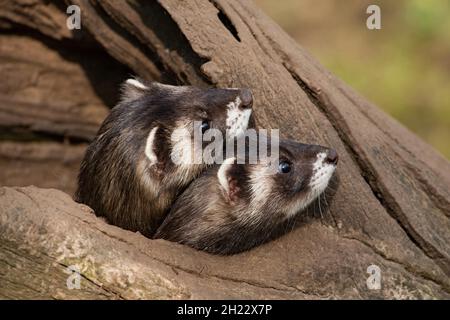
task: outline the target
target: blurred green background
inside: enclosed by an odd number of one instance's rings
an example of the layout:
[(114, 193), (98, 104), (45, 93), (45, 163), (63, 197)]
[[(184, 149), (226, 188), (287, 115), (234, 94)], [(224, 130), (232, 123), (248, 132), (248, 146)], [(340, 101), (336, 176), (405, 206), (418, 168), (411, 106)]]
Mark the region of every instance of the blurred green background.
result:
[[(326, 67), (353, 87), (416, 133), (450, 159), (450, 0), (391, 0), (377, 1), (355, 0), (285, 0), (281, 1), (267, 0), (254, 0), (259, 6)], [(366, 9), (371, 4), (377, 4), (381, 10), (382, 30), (367, 30), (366, 25)]]

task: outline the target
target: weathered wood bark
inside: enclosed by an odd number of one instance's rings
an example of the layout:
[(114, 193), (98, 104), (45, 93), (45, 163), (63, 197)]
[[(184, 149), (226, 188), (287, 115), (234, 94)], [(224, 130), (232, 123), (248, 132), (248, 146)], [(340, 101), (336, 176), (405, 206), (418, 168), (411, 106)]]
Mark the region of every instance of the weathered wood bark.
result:
[[(111, 102), (105, 92), (117, 84), (116, 79), (130, 70), (142, 77), (174, 83), (186, 83), (204, 86), (236, 87), (243, 86), (252, 88), (255, 96), (255, 114), (258, 127), (280, 128), (282, 136), (310, 143), (318, 143), (336, 148), (341, 158), (338, 170), (340, 185), (324, 217), (314, 218), (282, 237), (249, 252), (228, 257), (214, 256), (161, 240), (154, 241), (109, 225), (96, 218), (61, 192), (34, 188), (3, 188), (0, 197), (0, 297), (17, 298), (55, 297), (76, 298), (450, 298), (450, 164), (434, 150), (328, 72), (249, 1), (178, 1), (174, 0), (146, 1), (70, 1), (81, 7), (83, 30), (70, 33), (65, 28), (64, 7), (37, 0), (31, 1), (35, 10), (30, 10), (29, 0), (1, 3), (0, 25), (6, 33), (0, 36), (1, 46), (0, 69), (4, 70), (24, 68), (10, 74), (13, 80), (48, 73), (34, 70), (33, 57), (14, 58), (16, 51), (7, 48), (25, 41), (43, 47), (32, 52), (43, 52), (43, 66), (47, 59), (45, 55), (58, 57), (56, 72), (27, 86), (33, 94), (21, 89), (19, 80), (0, 87), (0, 124), (9, 140), (18, 136), (16, 128), (44, 139), (43, 133), (66, 138), (68, 149), (84, 147), (73, 145), (73, 141), (89, 141)], [(79, 265), (83, 277), (81, 290), (67, 290), (64, 269), (69, 265)], [(382, 290), (369, 290), (366, 284), (368, 265), (380, 266)], [(63, 83), (56, 77), (70, 66), (76, 70), (90, 70), (91, 77), (74, 70)], [(56, 97), (62, 95), (65, 103), (54, 103), (46, 85), (57, 82)], [(11, 144), (1, 148), (0, 159), (10, 156)], [(79, 83), (83, 88), (83, 95), (73, 92)], [(87, 61), (98, 63), (95, 70)], [(104, 84), (103, 94), (97, 90)], [(106, 57), (105, 52), (116, 60)]]

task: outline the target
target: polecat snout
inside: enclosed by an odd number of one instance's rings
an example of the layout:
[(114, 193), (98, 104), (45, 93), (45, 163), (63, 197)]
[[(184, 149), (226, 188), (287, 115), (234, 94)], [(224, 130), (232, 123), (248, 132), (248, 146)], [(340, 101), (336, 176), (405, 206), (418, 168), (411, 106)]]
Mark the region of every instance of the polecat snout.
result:
[[(76, 195), (76, 200), (90, 206), (98, 216), (103, 216), (112, 224), (150, 236), (153, 234), (178, 193), (198, 175), (207, 165), (203, 162), (192, 162), (190, 158), (196, 132), (200, 134), (211, 128), (219, 129), (225, 137), (239, 136), (247, 128), (252, 110), (252, 92), (247, 89), (203, 89), (187, 86), (173, 86), (156, 83), (147, 83), (134, 79), (130, 79), (125, 82), (121, 101), (112, 110), (101, 126), (96, 137), (87, 150), (80, 170)], [(172, 160), (178, 157), (188, 157), (187, 161), (176, 163)]]
[(256, 164), (236, 164), (236, 158), (229, 158), (222, 164), (209, 169), (191, 184), (177, 200), (161, 226), (157, 231), (154, 238), (161, 238), (189, 245), (195, 248), (213, 253), (230, 254), (247, 250), (264, 242), (273, 235), (282, 224), (303, 210), (325, 190), (336, 168), (338, 156), (335, 150), (315, 145), (308, 145), (281, 139), (279, 146), (279, 164), (277, 170), (271, 170), (267, 161), (261, 160)]

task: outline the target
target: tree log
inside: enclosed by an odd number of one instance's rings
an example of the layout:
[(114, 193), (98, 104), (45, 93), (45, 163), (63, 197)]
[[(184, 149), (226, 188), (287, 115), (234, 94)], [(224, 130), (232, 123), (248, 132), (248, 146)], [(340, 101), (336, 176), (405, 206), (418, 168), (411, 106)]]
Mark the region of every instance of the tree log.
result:
[[(433, 149), (327, 71), (312, 57), (251, 2), (234, 0), (161, 1), (100, 1), (74, 0), (69, 2), (81, 6), (83, 31), (66, 32), (63, 7), (38, 0), (32, 1), (39, 10), (30, 11), (26, 0), (1, 4), (0, 24), (7, 34), (0, 35), (0, 41), (19, 41), (23, 36), (31, 42), (52, 43), (50, 50), (60, 52), (69, 46), (73, 52), (62, 59), (61, 65), (86, 66), (86, 56), (100, 62), (99, 68), (110, 65), (117, 78), (130, 70), (141, 77), (173, 83), (226, 87), (251, 87), (255, 97), (255, 118), (259, 128), (279, 128), (282, 136), (308, 143), (317, 143), (335, 148), (341, 156), (338, 171), (340, 184), (323, 217), (315, 217), (280, 238), (247, 252), (227, 257), (215, 256), (162, 240), (152, 240), (107, 224), (59, 191), (34, 188), (2, 188), (0, 203), (0, 298), (288, 298), (450, 298), (450, 163)], [(63, 104), (54, 105), (49, 99), (19, 100), (20, 95), (9, 94), (20, 86), (14, 83), (11, 89), (0, 88), (0, 126), (30, 130), (33, 124), (55, 136), (68, 136), (88, 142), (105, 113), (106, 99), (95, 91), (103, 80), (99, 71), (92, 71), (95, 77), (80, 77), (82, 83), (94, 93), (71, 119)], [(64, 271), (68, 265), (79, 265), (82, 277), (81, 290), (68, 290)], [(372, 291), (367, 285), (369, 265), (377, 265), (381, 272), (381, 289)], [(66, 103), (79, 105), (80, 96), (72, 93), (71, 78), (58, 94), (68, 94)], [(52, 74), (34, 91), (45, 96), (46, 84), (58, 78)], [(106, 54), (114, 58), (103, 61), (98, 57)], [(0, 63), (7, 61), (2, 49)], [(118, 83), (108, 80), (107, 89)], [(48, 15), (47, 25), (39, 22)], [(85, 54), (77, 54), (77, 45)], [(91, 118), (90, 111), (100, 116)]]

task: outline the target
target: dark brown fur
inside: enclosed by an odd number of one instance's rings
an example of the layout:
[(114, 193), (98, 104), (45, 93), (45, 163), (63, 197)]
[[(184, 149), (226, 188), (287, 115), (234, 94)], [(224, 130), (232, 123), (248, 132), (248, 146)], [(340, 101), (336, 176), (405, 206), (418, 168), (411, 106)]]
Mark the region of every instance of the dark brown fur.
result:
[(176, 201), (167, 217), (155, 235), (155, 238), (160, 238), (189, 245), (200, 250), (221, 254), (232, 254), (247, 250), (267, 241), (274, 235), (279, 233), (287, 221), (286, 214), (287, 208), (306, 196), (310, 190), (309, 184), (317, 154), (321, 152), (329, 152), (327, 148), (315, 145), (307, 145), (283, 139), (280, 143), (280, 161), (287, 161), (292, 164), (290, 173), (277, 172), (269, 176), (267, 181), (270, 185), (269, 194), (264, 195), (264, 201), (257, 210), (252, 212), (252, 182), (250, 178), (251, 174), (254, 170), (261, 170), (260, 164), (232, 164), (227, 172), (230, 193), (225, 192), (218, 180), (217, 175), (220, 165), (210, 168), (191, 184), (188, 188)]
[[(162, 219), (178, 193), (205, 168), (205, 165), (194, 165), (181, 175), (179, 169), (170, 159), (171, 147), (170, 137), (179, 120), (188, 119), (194, 121), (209, 120), (212, 128), (220, 129), (225, 135), (226, 106), (243, 92), (237, 89), (204, 89), (189, 87), (178, 88), (152, 83), (145, 83), (147, 90), (125, 84), (122, 101), (111, 112), (100, 128), (96, 137), (87, 150), (80, 170), (76, 195), (76, 200), (90, 206), (97, 216), (103, 216), (112, 224), (134, 231), (138, 231), (147, 236), (151, 236), (159, 225)], [(156, 126), (159, 128), (156, 133), (154, 149), (158, 159), (158, 164), (150, 166), (144, 151), (149, 132)]]

